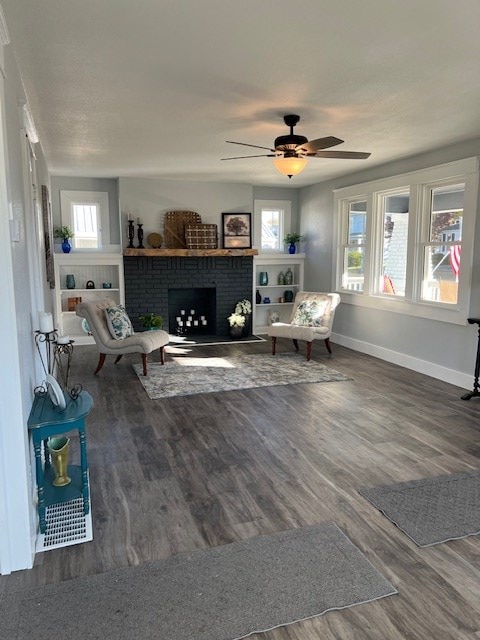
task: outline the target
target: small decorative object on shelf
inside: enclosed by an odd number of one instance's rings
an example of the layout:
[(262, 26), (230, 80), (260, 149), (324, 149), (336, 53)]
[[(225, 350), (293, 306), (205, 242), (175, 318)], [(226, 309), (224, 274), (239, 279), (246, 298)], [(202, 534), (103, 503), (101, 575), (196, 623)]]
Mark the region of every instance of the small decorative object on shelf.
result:
[(284, 285), (286, 284), (285, 279), (285, 275), (283, 271), (280, 271), (278, 275), (278, 285)]
[(284, 293), (284, 298), (286, 303), (290, 303), (294, 301), (293, 300), (294, 295), (292, 290), (286, 290)]
[(103, 282), (102, 284), (102, 288), (105, 289), (111, 289), (112, 287), (112, 283), (110, 282)]
[(270, 301), (270, 297), (266, 296), (268, 297), (264, 297), (263, 302), (263, 304), (270, 304), (271, 300)]
[(261, 304), (262, 300), (262, 297), (258, 289), (257, 288), (255, 297), (256, 301), (256, 304)]
[(86, 289), (95, 289), (95, 285), (94, 281), (90, 280), (86, 282)]
[(295, 233), (287, 233), (284, 239), (284, 243), (289, 245), (289, 246), (288, 250), (290, 254), (295, 254), (296, 252), (296, 243), (300, 241), (302, 238), (301, 234)]
[(75, 289), (76, 284), (74, 275), (72, 274), (67, 274), (66, 277), (66, 288), (69, 289)]
[(54, 230), (54, 238), (63, 238), (62, 247), (62, 251), (65, 253), (69, 253), (71, 250), (71, 245), (69, 241), (74, 235), (73, 231), (67, 226), (62, 226)]
[[(53, 323), (53, 318), (52, 313), (40, 312), (39, 319), (40, 330), (35, 331), (35, 342), (40, 358), (40, 359), (45, 375), (51, 374), (54, 366), (53, 352), (54, 346), (57, 336), (57, 332), (54, 328)], [(45, 345), (45, 350), (42, 349), (41, 345)]]
[(143, 249), (145, 248), (143, 244), (144, 233), (143, 228), (143, 223), (142, 219), (138, 217), (137, 220), (137, 225), (138, 229), (137, 232), (138, 244), (137, 248), (139, 249)]
[(262, 286), (267, 286), (268, 284), (268, 272), (263, 272), (262, 270), (259, 275), (259, 284)]
[(292, 268), (288, 268), (285, 274), (284, 283), (284, 284), (288, 286), (293, 284), (293, 271), (290, 269)]
[(139, 315), (139, 320), (144, 328), (150, 330), (157, 330), (163, 328), (163, 317), (150, 312), (150, 313), (140, 316)]
[(268, 315), (268, 323), (271, 324), (275, 323), (280, 321), (280, 317), (279, 313), (275, 311), (271, 311)]

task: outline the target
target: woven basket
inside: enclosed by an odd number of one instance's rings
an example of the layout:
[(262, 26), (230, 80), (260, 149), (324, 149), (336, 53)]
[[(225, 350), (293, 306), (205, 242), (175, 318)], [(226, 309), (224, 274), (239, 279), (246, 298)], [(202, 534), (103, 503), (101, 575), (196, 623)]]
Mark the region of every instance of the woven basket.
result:
[(185, 233), (185, 227), (190, 224), (197, 224), (201, 223), (201, 218), (200, 214), (190, 211), (170, 211), (165, 213), (164, 224), (164, 239), (167, 248), (186, 248)]
[(218, 246), (217, 224), (188, 224), (185, 228), (185, 237), (187, 249), (216, 249)]

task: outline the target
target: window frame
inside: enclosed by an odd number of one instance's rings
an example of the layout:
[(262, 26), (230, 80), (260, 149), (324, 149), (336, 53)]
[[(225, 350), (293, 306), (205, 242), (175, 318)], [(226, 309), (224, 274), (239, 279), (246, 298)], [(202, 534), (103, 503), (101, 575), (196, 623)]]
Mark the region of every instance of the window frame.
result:
[[(333, 288), (341, 294), (343, 301), (349, 304), (367, 307), (457, 324), (465, 324), (469, 316), (475, 228), (477, 212), (479, 169), (479, 158), (473, 157), (408, 173), (334, 190), (334, 225)], [(442, 186), (454, 185), (460, 182), (465, 183), (461, 268), (458, 281), (457, 304), (425, 300), (421, 298), (423, 274), (424, 247), (429, 241), (430, 194), (432, 189)], [(386, 194), (397, 192), (402, 189), (410, 189), (405, 297), (378, 293), (377, 281), (383, 243), (379, 241), (382, 213), (379, 203)], [(364, 290), (360, 291), (344, 289), (342, 285), (345, 232), (347, 204), (361, 199), (367, 201), (367, 211)]]
[(109, 243), (110, 235), (109, 212), (109, 196), (108, 192), (102, 191), (84, 191), (60, 190), (61, 213), (62, 225), (68, 226), (74, 230), (73, 209), (73, 205), (97, 205), (99, 213), (97, 217), (97, 234), (99, 245), (98, 247), (76, 247), (74, 237), (72, 244), (76, 252), (87, 253), (105, 252), (111, 249)]
[[(283, 239), (287, 233), (291, 232), (292, 206), (292, 202), (288, 200), (274, 200), (254, 199), (254, 246), (257, 247), (259, 252), (263, 254), (276, 254), (285, 253), (285, 248)], [(262, 248), (261, 244), (262, 236), (262, 210), (276, 210), (280, 211), (280, 249), (274, 249)]]

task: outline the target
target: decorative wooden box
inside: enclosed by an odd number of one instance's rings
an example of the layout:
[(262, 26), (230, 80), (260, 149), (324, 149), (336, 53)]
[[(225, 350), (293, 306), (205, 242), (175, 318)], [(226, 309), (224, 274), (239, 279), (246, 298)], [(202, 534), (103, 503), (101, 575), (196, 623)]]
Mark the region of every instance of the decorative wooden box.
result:
[(218, 246), (218, 241), (217, 224), (188, 224), (185, 228), (185, 240), (187, 249), (216, 249)]

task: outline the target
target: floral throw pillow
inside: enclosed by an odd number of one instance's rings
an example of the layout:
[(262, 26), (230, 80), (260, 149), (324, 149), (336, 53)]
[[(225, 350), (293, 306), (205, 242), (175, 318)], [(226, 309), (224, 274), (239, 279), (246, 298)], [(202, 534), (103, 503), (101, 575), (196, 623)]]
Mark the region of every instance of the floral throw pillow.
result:
[(292, 324), (303, 326), (322, 326), (323, 322), (323, 317), (329, 301), (306, 300), (299, 303), (294, 316)]
[(110, 332), (113, 338), (117, 340), (121, 340), (133, 335), (134, 332), (132, 324), (123, 306), (121, 305), (105, 308), (105, 314)]

